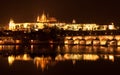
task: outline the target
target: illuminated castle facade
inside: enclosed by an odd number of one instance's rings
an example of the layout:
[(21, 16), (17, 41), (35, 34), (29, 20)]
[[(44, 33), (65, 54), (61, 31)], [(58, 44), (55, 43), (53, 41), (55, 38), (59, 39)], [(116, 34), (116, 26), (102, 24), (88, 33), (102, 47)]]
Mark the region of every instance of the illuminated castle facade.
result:
[(95, 23), (91, 24), (77, 24), (75, 20), (74, 19), (72, 23), (62, 23), (64, 22), (61, 23), (57, 21), (54, 17), (50, 17), (46, 16), (47, 15), (43, 12), (42, 16), (37, 16), (37, 18), (36, 22), (32, 23), (16, 23), (11, 19), (10, 18), (9, 26), (9, 30), (15, 31), (19, 31), (17, 30), (22, 31), (23, 30), (24, 31), (29, 30), (29, 31), (33, 30), (37, 30), (36, 31), (40, 29), (42, 29), (46, 26), (45, 25), (49, 27), (57, 26), (59, 29), (69, 30), (76, 31), (82, 30), (83, 31), (87, 31), (91, 30), (94, 31), (98, 31), (103, 30), (101, 31), (109, 29), (110, 30), (115, 30), (118, 28), (116, 27), (115, 27), (113, 23), (109, 25), (103, 25), (93, 24)]
[(36, 22), (30, 23), (25, 22), (27, 23), (15, 23), (13, 19), (10, 19), (9, 26), (9, 30), (17, 31), (18, 30), (22, 31), (23, 30), (29, 30), (33, 29), (34, 30), (43, 29), (44, 27), (44, 25), (49, 25), (50, 24), (51, 25), (56, 24), (57, 20), (53, 17), (47, 17), (43, 11), (43, 13), (41, 17), (39, 16), (37, 16), (37, 18)]

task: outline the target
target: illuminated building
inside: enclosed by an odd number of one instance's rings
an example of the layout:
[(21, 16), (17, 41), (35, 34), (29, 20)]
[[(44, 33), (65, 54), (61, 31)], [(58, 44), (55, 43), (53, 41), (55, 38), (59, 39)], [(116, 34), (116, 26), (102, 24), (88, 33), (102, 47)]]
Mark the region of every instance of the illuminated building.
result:
[(116, 27), (115, 27), (113, 22), (111, 25), (99, 25), (94, 23), (92, 24), (78, 24), (80, 23), (77, 24), (74, 18), (72, 22), (73, 23), (68, 23), (58, 22), (56, 18), (52, 17), (45, 16), (47, 15), (43, 12), (44, 13), (40, 16), (37, 16), (37, 18), (36, 22), (32, 23), (15, 23), (13, 19), (10, 19), (9, 26), (9, 30), (17, 31), (20, 30), (20, 31), (23, 30), (29, 30), (33, 29), (34, 30), (43, 29), (45, 25), (49, 27), (56, 26), (60, 29), (61, 29), (61, 28), (65, 30), (80, 31), (78, 30), (87, 31), (91, 31), (92, 29), (92, 31), (107, 30), (107, 29), (112, 30), (116, 30)]
[(44, 27), (44, 25), (49, 25), (50, 23), (50, 26), (54, 24), (55, 25), (57, 21), (54, 17), (47, 17), (43, 11), (43, 13), (41, 17), (39, 16), (37, 16), (37, 21), (33, 23), (26, 23), (28, 22), (24, 23), (16, 23), (12, 20), (14, 19), (10, 19), (9, 26), (9, 30), (16, 31), (24, 31), (34, 29), (32, 30), (43, 29)]
[[(31, 23), (16, 23), (12, 20), (14, 19), (10, 19), (9, 26), (9, 30), (14, 31), (23, 31), (28, 32), (41, 30), (47, 28), (47, 32), (50, 32), (50, 28), (55, 27), (59, 29), (60, 30), (68, 31), (68, 33), (64, 33), (64, 35), (63, 35), (65, 39), (61, 41), (64, 41), (64, 44), (79, 44), (84, 45), (82, 44), (89, 45), (106, 45), (111, 44), (116, 45), (120, 45), (120, 36), (116, 35), (112, 35), (117, 33), (115, 32), (120, 28), (116, 26), (115, 27), (114, 23), (113, 23), (106, 25), (101, 25), (93, 23), (85, 23), (87, 24), (76, 23), (75, 19), (73, 19), (72, 23), (58, 22), (54, 17), (50, 17), (46, 16), (47, 15), (43, 12), (44, 13), (40, 16), (37, 16), (36, 21), (37, 22)], [(73, 32), (77, 32), (77, 34), (73, 33)], [(61, 34), (56, 34), (57, 36)], [(32, 42), (36, 41), (32, 39), (34, 41), (30, 41)], [(117, 41), (117, 42), (115, 41), (116, 39)], [(117, 34), (119, 33), (118, 31)], [(72, 32), (72, 35), (71, 33)], [(84, 33), (81, 33), (82, 32)], [(88, 34), (85, 34), (86, 33)]]

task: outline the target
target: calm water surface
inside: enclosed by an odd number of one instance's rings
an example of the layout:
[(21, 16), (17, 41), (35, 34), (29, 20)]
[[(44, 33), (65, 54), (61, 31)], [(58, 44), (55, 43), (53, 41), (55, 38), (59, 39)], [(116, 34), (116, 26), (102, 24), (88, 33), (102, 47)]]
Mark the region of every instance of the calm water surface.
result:
[(111, 75), (119, 74), (120, 72), (120, 47), (113, 47), (95, 46), (88, 46), (70, 45), (0, 45), (0, 74), (3, 75), (104, 75), (113, 74)]

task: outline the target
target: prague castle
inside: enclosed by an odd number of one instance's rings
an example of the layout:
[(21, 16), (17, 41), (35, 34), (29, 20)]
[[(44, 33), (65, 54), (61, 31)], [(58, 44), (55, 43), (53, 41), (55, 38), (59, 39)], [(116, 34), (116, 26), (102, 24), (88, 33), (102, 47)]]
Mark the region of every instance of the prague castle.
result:
[(99, 30), (97, 31), (109, 29), (111, 30), (115, 30), (118, 28), (114, 26), (114, 23), (113, 23), (109, 25), (100, 25), (93, 23), (94, 24), (89, 23), (91, 24), (86, 23), (88, 24), (77, 24), (75, 20), (74, 19), (72, 23), (68, 23), (58, 22), (56, 18), (52, 17), (45, 16), (47, 15), (43, 12), (44, 13), (40, 16), (37, 16), (36, 22), (32, 23), (15, 23), (13, 19), (10, 19), (9, 26), (9, 30), (16, 31), (20, 30), (18, 31), (25, 30), (23, 31), (29, 30), (33, 29), (31, 30), (37, 30), (42, 29), (46, 26), (51, 27), (56, 26), (60, 29), (68, 30), (77, 31), (82, 30), (83, 31), (87, 31), (92, 30), (94, 31)]

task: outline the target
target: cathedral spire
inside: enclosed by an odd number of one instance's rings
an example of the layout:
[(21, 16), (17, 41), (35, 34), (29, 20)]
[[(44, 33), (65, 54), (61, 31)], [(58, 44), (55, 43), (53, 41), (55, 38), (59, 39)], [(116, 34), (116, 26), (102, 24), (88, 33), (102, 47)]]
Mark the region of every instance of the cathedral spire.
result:
[(14, 21), (11, 17), (9, 23), (9, 28), (10, 30), (14, 29)]
[(37, 22), (47, 22), (47, 17), (45, 13), (44, 14), (44, 10), (41, 16), (37, 16)]
[(44, 12), (44, 10), (40, 20), (42, 22), (47, 22), (47, 17)]
[(40, 18), (41, 17), (37, 16), (37, 22), (40, 22)]

